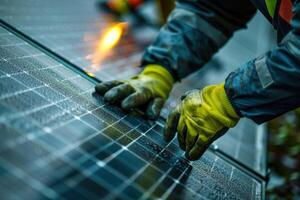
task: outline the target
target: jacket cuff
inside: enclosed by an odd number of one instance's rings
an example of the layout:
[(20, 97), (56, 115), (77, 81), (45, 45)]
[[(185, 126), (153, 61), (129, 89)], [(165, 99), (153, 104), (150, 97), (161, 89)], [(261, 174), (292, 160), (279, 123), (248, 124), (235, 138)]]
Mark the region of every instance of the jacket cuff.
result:
[(240, 117), (237, 113), (230, 100), (228, 97), (227, 93), (226, 95), (225, 85), (223, 82), (221, 85), (220, 83), (220, 88), (222, 92), (220, 92), (220, 96), (223, 101), (223, 105), (225, 110), (228, 114), (230, 117), (234, 118), (239, 119)]

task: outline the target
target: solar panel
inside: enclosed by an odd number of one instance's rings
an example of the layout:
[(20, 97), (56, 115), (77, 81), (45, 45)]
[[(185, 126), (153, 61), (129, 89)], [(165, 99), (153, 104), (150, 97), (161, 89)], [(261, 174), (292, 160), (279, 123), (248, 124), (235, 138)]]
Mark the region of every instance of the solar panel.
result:
[(189, 162), (182, 157), (183, 153), (179, 148), (174, 139), (171, 143), (165, 143), (161, 137), (163, 121), (155, 122), (146, 121), (140, 117), (133, 114), (127, 114), (116, 108), (104, 103), (101, 97), (93, 94), (94, 82), (75, 69), (65, 66), (42, 51), (32, 46), (7, 30), (0, 27), (0, 124), (1, 128), (0, 163), (0, 189), (1, 197), (5, 199), (39, 199), (43, 198), (78, 199), (151, 199), (155, 198), (170, 199), (221, 199), (225, 198), (240, 199), (259, 199), (264, 197), (264, 181), (232, 162), (210, 150), (206, 152), (199, 161)]
[[(91, 60), (87, 59), (87, 55), (91, 54), (101, 35), (100, 33), (107, 27), (113, 24), (113, 19), (100, 12), (96, 9), (94, 1), (67, 0), (61, 1), (60, 0), (50, 1), (34, 0), (29, 2), (17, 0), (2, 0), (0, 7), (0, 17), (24, 33), (71, 62), (84, 69), (91, 70), (86, 67), (91, 65)], [(236, 160), (255, 172), (262, 176), (266, 176), (266, 151), (265, 147), (266, 135), (260, 132), (255, 124), (246, 120), (241, 120), (238, 126), (216, 142), (219, 151)], [(101, 81), (112, 79), (125, 78), (129, 77), (137, 72), (141, 56), (146, 45), (154, 36), (149, 29), (145, 30), (140, 27), (136, 29), (132, 26), (129, 32), (120, 42), (107, 58), (98, 67), (94, 73)], [(232, 70), (231, 66), (236, 66), (236, 63), (232, 63), (225, 67), (216, 69), (219, 63), (212, 62), (204, 69), (185, 80), (180, 85), (176, 85), (167, 103), (163, 112), (165, 118), (170, 109), (174, 106), (176, 101), (184, 91), (194, 88), (201, 88), (205, 85), (224, 80), (225, 76)], [(138, 39), (141, 31), (143, 36), (150, 35), (145, 43), (145, 37)], [(3, 42), (11, 39), (9, 35), (4, 37)], [(242, 46), (235, 47), (241, 50)], [(247, 51), (248, 56), (252, 53)]]

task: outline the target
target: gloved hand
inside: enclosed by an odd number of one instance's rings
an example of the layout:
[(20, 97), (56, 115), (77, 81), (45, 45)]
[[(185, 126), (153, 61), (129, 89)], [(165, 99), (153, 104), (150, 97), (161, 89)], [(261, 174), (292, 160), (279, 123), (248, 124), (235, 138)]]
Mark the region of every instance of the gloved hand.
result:
[(230, 128), (236, 125), (239, 120), (239, 117), (234, 110), (225, 92), (224, 84), (206, 86), (202, 91), (198, 90), (193, 90), (187, 93), (182, 97), (181, 102), (169, 116), (167, 120), (164, 132), (164, 138), (166, 141), (170, 141), (174, 138), (176, 131), (180, 147), (186, 152), (186, 157), (191, 160), (199, 159), (200, 157), (212, 142), (221, 136)]
[(111, 103), (121, 103), (121, 107), (126, 110), (129, 110), (147, 104), (146, 114), (150, 119), (154, 119), (158, 117), (161, 109), (171, 90), (174, 83), (174, 80), (171, 74), (163, 67), (159, 65), (147, 65), (143, 71), (138, 75), (128, 80), (122, 81), (111, 81), (98, 84), (95, 88), (96, 92), (97, 92), (104, 96), (105, 100)]

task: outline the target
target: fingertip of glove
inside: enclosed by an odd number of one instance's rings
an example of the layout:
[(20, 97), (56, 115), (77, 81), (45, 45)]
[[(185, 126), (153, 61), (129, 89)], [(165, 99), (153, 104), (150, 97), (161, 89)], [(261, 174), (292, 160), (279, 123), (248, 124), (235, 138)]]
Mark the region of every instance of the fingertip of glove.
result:
[(164, 127), (163, 136), (164, 141), (169, 142), (173, 139), (169, 136), (169, 133), (166, 127), (165, 129)]
[(125, 100), (123, 101), (122, 101), (121, 105), (122, 109), (127, 110), (129, 110), (133, 107), (129, 104), (131, 103)]
[(159, 111), (154, 109), (155, 108), (148, 108), (146, 112), (146, 116), (150, 119), (153, 120), (155, 120), (159, 118), (159, 114), (160, 112)]
[(98, 93), (102, 94), (107, 90), (107, 86), (106, 88), (103, 84), (99, 83), (101, 84), (97, 84), (95, 87), (95, 91)]
[(160, 117), (159, 116), (158, 114), (150, 113), (146, 113), (147, 118), (151, 120), (156, 120)]
[(200, 159), (205, 152), (207, 150), (208, 146), (204, 146), (204, 147), (197, 151), (194, 149), (190, 150), (192, 151), (187, 152), (187, 154), (185, 155), (188, 160), (193, 161)]
[(185, 144), (183, 144), (179, 143), (179, 146), (181, 150), (185, 151), (186, 147)]
[(114, 102), (115, 92), (110, 90), (108, 91), (104, 94), (104, 100), (108, 102), (113, 103)]
[(168, 137), (164, 135), (163, 137), (164, 141), (169, 142), (171, 141)]
[(163, 136), (164, 141), (168, 143), (172, 141), (173, 140), (169, 138), (164, 136), (164, 138)]
[(186, 159), (191, 160), (189, 154), (189, 152), (185, 152), (185, 155)]
[(201, 156), (200, 154), (200, 156), (194, 155), (192, 155), (194, 154), (190, 152), (192, 151), (186, 151), (185, 154), (186, 159), (191, 160), (189, 161), (194, 161), (199, 159)]
[(162, 108), (164, 103), (163, 99), (159, 98), (154, 99), (152, 102), (149, 103), (149, 104), (146, 111), (146, 115), (147, 115), (149, 119), (153, 119), (154, 120), (159, 118), (160, 112)]
[(186, 152), (185, 155), (186, 158), (191, 161), (194, 161), (200, 158), (200, 155), (199, 158), (195, 158), (197, 157), (190, 155), (190, 153), (188, 152)]

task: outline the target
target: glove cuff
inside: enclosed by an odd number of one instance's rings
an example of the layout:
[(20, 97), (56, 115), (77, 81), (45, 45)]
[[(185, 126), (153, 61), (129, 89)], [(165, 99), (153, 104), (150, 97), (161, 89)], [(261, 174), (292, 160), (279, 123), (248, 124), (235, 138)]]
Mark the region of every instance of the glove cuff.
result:
[(167, 69), (160, 65), (154, 64), (150, 64), (148, 65), (147, 65), (141, 73), (141, 74), (146, 75), (148, 75), (163, 78), (162, 80), (164, 80), (168, 86), (172, 87), (175, 81), (171, 74)]
[(220, 83), (222, 84), (208, 86), (204, 88), (202, 92), (204, 100), (211, 108), (213, 108), (211, 111), (211, 115), (213, 116), (221, 123), (227, 128), (234, 127), (239, 120), (240, 118), (235, 111), (230, 102), (225, 91), (224, 84), (225, 83)]
[[(218, 85), (217, 84), (216, 88), (218, 92), (219, 97), (222, 102), (223, 108), (224, 106), (224, 111), (227, 113), (230, 118), (235, 119), (236, 123), (240, 118), (238, 115), (235, 111), (225, 91), (224, 83), (222, 83)], [(233, 126), (236, 124), (235, 122)]]
[(144, 69), (140, 74), (140, 75), (149, 77), (158, 81), (159, 85), (158, 86), (160, 87), (155, 88), (160, 95), (166, 99), (171, 90), (175, 81), (170, 72), (162, 66), (161, 65), (153, 64), (148, 64)]

